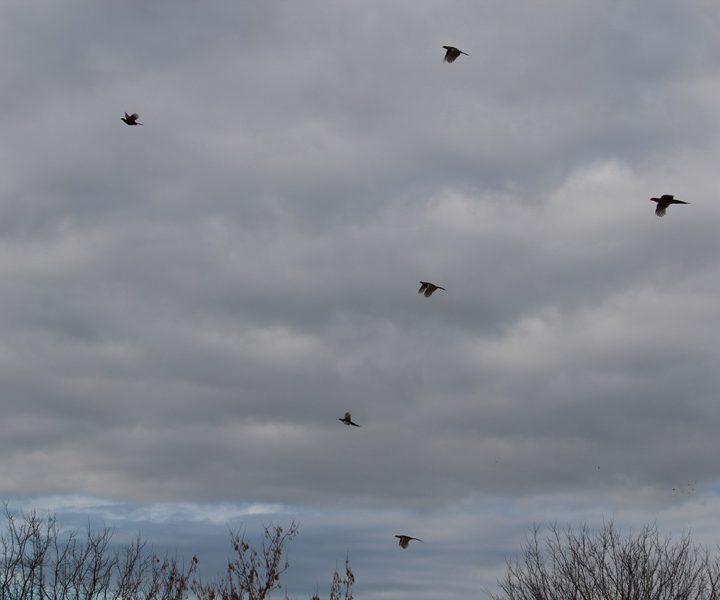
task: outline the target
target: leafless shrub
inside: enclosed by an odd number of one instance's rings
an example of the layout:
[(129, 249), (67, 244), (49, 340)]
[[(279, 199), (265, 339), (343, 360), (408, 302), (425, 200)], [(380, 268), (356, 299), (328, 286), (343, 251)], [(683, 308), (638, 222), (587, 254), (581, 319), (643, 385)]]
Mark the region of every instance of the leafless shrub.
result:
[(353, 600), (352, 587), (355, 581), (354, 575), (349, 564), (349, 557), (346, 556), (345, 563), (345, 571), (343, 575), (340, 574), (336, 567), (331, 585), (329, 600)]
[[(130, 544), (119, 547), (112, 545), (112, 531), (107, 527), (94, 531), (89, 524), (85, 532), (60, 530), (54, 515), (43, 516), (35, 512), (15, 514), (5, 504), (4, 513), (5, 527), (0, 532), (0, 600), (185, 600), (192, 594), (200, 600), (264, 600), (274, 590), (281, 588), (281, 577), (288, 568), (286, 544), (298, 533), (295, 522), (286, 530), (277, 526), (265, 527), (262, 550), (256, 550), (246, 542), (244, 533), (231, 532), (231, 542), (236, 555), (228, 564), (226, 573), (215, 582), (204, 585), (196, 576), (198, 558), (194, 555), (187, 565), (180, 559), (158, 557), (146, 548), (146, 543), (139, 536)], [(355, 579), (346, 560), (345, 576), (335, 573), (331, 590), (331, 600), (353, 600), (351, 589)]]
[(119, 548), (111, 547), (112, 531), (106, 527), (94, 531), (89, 524), (84, 534), (76, 530), (62, 533), (53, 514), (43, 516), (35, 512), (15, 514), (5, 505), (3, 515), (5, 522), (4, 532), (0, 536), (0, 600), (95, 600), (180, 600), (186, 598), (192, 575), (197, 565), (195, 556), (187, 568), (175, 559), (161, 559), (146, 550), (146, 544), (139, 537), (132, 543)]
[(636, 534), (621, 535), (610, 522), (595, 532), (584, 526), (562, 530), (554, 525), (543, 541), (538, 526), (534, 527), (518, 559), (508, 563), (507, 575), (499, 583), (502, 594), (492, 595), (495, 600), (720, 600), (720, 560), (705, 549), (692, 544), (688, 533), (677, 540), (660, 537), (656, 526), (645, 526)]
[(231, 531), (230, 538), (235, 555), (233, 559), (229, 560), (225, 574), (222, 578), (207, 584), (197, 581), (193, 584), (193, 591), (200, 600), (263, 600), (272, 591), (281, 587), (280, 577), (289, 567), (286, 555), (286, 544), (297, 535), (297, 525), (293, 522), (287, 530), (279, 526), (265, 526), (262, 547), (261, 552), (249, 545), (245, 538), (245, 532)]

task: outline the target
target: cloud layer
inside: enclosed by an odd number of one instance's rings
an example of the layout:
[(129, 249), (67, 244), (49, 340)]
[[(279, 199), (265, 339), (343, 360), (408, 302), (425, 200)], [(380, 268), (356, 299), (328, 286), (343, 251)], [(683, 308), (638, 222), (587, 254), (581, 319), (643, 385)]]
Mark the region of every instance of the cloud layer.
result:
[[(714, 503), (718, 478), (718, 360), (720, 214), (714, 186), (718, 162), (719, 12), (707, 1), (608, 3), (464, 2), (266, 3), (256, 6), (220, 1), (204, 5), (136, 1), (104, 7), (77, 0), (63, 4), (6, 2), (0, 10), (3, 90), (0, 216), (0, 379), (3, 384), (3, 417), (0, 423), (0, 493), (5, 497), (87, 495), (138, 506), (172, 502), (278, 505), (351, 520), (375, 514), (384, 527), (401, 514), (438, 514), (467, 501), (481, 520), (486, 503), (511, 502), (520, 532), (530, 523), (520, 509), (549, 496), (561, 516), (568, 500), (594, 507), (676, 506), (673, 488), (691, 487)], [(648, 198), (665, 192), (690, 202), (657, 219)], [(415, 293), (421, 279), (447, 287), (428, 300)], [(442, 63), (444, 43), (469, 52), (450, 66)], [(145, 127), (129, 128), (119, 120), (124, 111), (139, 113)], [(349, 431), (336, 420), (348, 409), (363, 427)], [(456, 598), (468, 596), (475, 579), (456, 590)]]

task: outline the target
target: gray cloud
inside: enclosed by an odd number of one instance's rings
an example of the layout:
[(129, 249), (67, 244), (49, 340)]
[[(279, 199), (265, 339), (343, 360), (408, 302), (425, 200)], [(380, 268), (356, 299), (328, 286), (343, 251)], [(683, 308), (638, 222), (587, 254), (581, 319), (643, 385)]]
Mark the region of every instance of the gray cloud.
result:
[[(5, 495), (87, 494), (143, 506), (147, 502), (256, 503), (311, 507), (326, 516), (344, 506), (382, 520), (383, 511), (441, 511), (452, 503), (527, 502), (564, 498), (626, 497), (627, 511), (651, 501), (662, 509), (678, 502), (667, 490), (691, 480), (712, 499), (717, 481), (717, 323), (719, 210), (714, 199), (718, 144), (716, 15), (706, 1), (572, 4), (434, 2), (345, 4), (273, 2), (253, 7), (225, 1), (205, 5), (133, 2), (101, 8), (79, 0), (63, 5), (10, 2), (0, 9), (3, 90), (0, 225), (0, 367), (5, 411), (0, 426), (0, 492)], [(691, 201), (658, 220), (648, 199), (664, 192)], [(450, 43), (470, 53), (452, 65), (442, 63), (442, 45)], [(415, 293), (420, 279), (447, 287), (428, 300)], [(118, 120), (124, 111), (138, 111), (146, 126), (130, 129)], [(336, 421), (348, 409), (363, 428), (350, 431)], [(510, 543), (488, 549), (494, 561)], [(375, 597), (387, 582), (377, 575)]]

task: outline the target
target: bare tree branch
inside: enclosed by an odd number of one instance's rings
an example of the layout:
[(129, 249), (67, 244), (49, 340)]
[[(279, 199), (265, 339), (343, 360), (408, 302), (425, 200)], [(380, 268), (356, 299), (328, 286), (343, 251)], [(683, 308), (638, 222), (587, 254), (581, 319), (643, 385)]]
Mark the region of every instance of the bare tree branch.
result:
[(501, 593), (492, 595), (493, 600), (720, 600), (720, 558), (707, 550), (692, 544), (689, 534), (684, 534), (678, 541), (660, 537), (656, 525), (645, 526), (635, 535), (621, 535), (610, 522), (594, 533), (587, 525), (562, 530), (556, 525), (552, 526), (544, 540), (540, 540), (540, 532), (537, 526), (533, 528), (518, 558), (508, 563), (506, 575), (499, 583)]

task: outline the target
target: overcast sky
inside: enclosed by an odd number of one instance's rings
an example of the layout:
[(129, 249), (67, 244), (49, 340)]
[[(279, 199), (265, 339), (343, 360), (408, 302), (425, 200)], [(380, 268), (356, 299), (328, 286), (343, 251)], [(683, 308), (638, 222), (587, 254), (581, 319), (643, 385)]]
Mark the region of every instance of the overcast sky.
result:
[[(720, 7), (715, 0), (538, 0), (188, 1), (4, 0), (0, 5), (0, 382), (0, 496), (16, 507), (52, 508), (71, 523), (93, 518), (115, 526), (120, 537), (140, 530), (160, 547), (198, 553), (204, 568), (222, 567), (229, 525), (245, 524), (257, 536), (261, 523), (299, 521), (301, 531), (291, 550), (290, 594), (306, 598), (349, 553), (357, 577), (356, 596), (369, 599), (484, 598), (533, 523), (613, 519), (631, 528), (654, 520), (666, 534), (691, 529), (707, 544), (720, 542), (720, 401), (720, 207), (717, 184), (720, 155)], [(668, 193), (690, 202), (657, 219), (650, 197)], [(447, 287), (428, 299), (415, 293), (422, 279)], [(408, 533), (426, 541), (401, 551), (395, 533)], [(444, 44), (470, 54), (443, 64)], [(137, 111), (144, 127), (127, 127), (119, 118)], [(337, 421), (347, 410), (362, 428), (347, 428)]]

